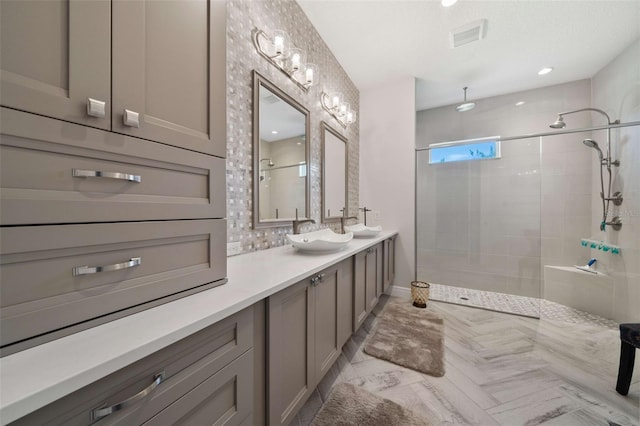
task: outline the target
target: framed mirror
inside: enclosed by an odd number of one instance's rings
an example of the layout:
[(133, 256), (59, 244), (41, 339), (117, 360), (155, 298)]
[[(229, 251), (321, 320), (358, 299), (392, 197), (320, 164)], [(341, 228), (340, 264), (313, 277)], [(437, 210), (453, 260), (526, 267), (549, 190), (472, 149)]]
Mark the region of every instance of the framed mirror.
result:
[(284, 226), (296, 219), (309, 218), (310, 213), (309, 200), (309, 186), (308, 167), (310, 155), (309, 143), (310, 137), (309, 111), (267, 79), (254, 70), (253, 76), (253, 228)]
[[(325, 122), (321, 122), (322, 148), (322, 221), (325, 222), (339, 219), (348, 208), (348, 187), (347, 183), (348, 167), (347, 152), (348, 154), (347, 139), (331, 127)], [(346, 214), (348, 217), (348, 210)]]

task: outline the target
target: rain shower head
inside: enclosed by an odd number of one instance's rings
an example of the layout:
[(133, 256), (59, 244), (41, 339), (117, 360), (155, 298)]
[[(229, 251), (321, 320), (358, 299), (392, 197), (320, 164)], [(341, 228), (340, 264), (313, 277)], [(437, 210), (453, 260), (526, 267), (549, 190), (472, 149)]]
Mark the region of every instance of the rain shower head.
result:
[(468, 87), (464, 87), (463, 89), (464, 93), (464, 99), (463, 103), (457, 106), (456, 107), (456, 111), (459, 112), (463, 112), (468, 111), (476, 107), (474, 102), (467, 102), (467, 98), (466, 93)]
[(603, 153), (596, 142), (594, 140), (590, 139), (583, 139), (583, 144), (588, 147), (597, 150), (599, 157), (600, 160), (603, 161)]
[(264, 158), (259, 161), (268, 161), (268, 166), (271, 167), (275, 166), (275, 164), (272, 160), (271, 158)]
[(562, 115), (558, 115), (558, 117), (556, 121), (548, 127), (558, 129), (564, 128), (566, 125), (566, 123), (565, 123)]

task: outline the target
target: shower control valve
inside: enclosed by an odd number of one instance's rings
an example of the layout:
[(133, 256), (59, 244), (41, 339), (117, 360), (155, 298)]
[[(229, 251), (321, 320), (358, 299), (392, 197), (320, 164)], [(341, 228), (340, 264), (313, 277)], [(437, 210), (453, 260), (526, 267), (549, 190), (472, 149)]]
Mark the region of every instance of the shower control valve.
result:
[(602, 198), (606, 201), (613, 201), (613, 204), (616, 206), (620, 206), (623, 202), (623, 200), (622, 193), (618, 191), (613, 194), (613, 197), (609, 198)]

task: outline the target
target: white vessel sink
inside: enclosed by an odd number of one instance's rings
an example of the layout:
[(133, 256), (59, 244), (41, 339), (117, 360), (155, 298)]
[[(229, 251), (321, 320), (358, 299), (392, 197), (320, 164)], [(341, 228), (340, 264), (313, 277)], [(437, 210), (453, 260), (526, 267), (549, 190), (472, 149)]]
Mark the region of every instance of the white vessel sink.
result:
[(351, 226), (345, 226), (345, 231), (351, 232), (357, 238), (371, 238), (377, 236), (382, 230), (381, 226), (369, 227), (363, 224), (359, 223)]
[(293, 246), (300, 250), (314, 252), (322, 252), (339, 250), (345, 247), (353, 238), (353, 233), (337, 234), (329, 229), (322, 229), (324, 230), (315, 231), (302, 234), (287, 234), (286, 236)]

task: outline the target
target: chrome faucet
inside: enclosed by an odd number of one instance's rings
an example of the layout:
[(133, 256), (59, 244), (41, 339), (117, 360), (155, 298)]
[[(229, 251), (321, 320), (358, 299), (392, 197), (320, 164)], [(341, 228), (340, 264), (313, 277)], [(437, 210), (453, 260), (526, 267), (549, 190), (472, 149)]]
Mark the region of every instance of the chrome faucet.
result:
[(363, 211), (364, 215), (364, 224), (366, 227), (367, 221), (367, 212), (373, 211), (370, 208), (369, 210), (366, 206), (358, 209), (361, 211)]
[(341, 229), (341, 233), (344, 234), (345, 234), (345, 222), (352, 219), (358, 220), (359, 218), (356, 216), (349, 217), (343, 216), (341, 216), (340, 219)]
[(305, 223), (311, 223), (315, 224), (315, 220), (311, 219), (303, 219), (299, 220), (296, 218), (293, 222), (293, 234), (299, 234), (300, 226), (304, 224)]
[(298, 208), (296, 208), (295, 211), (295, 219), (292, 223), (293, 227), (293, 234), (299, 234), (300, 226), (305, 223), (311, 223), (316, 224), (315, 220), (311, 219), (303, 219), (299, 220), (298, 217)]

